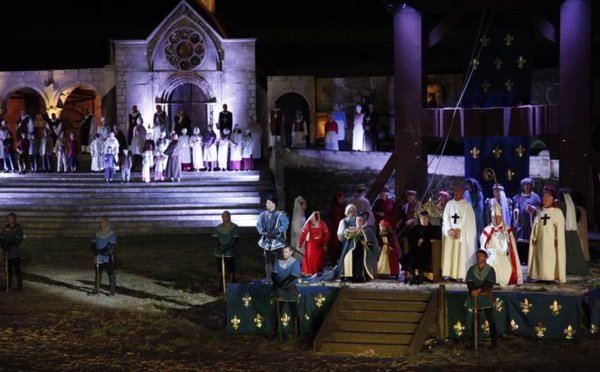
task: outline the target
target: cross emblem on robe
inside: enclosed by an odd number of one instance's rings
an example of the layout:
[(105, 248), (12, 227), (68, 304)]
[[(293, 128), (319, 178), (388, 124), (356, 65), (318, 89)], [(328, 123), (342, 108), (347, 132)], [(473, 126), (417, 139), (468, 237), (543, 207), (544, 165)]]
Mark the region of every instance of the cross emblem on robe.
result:
[(550, 215), (549, 217), (546, 213), (544, 216), (539, 219), (543, 220), (543, 225), (545, 226), (546, 224), (548, 219), (549, 221), (550, 217)]
[(450, 217), (453, 219), (453, 223), (456, 224), (458, 219), (460, 219), (460, 216), (456, 213)]

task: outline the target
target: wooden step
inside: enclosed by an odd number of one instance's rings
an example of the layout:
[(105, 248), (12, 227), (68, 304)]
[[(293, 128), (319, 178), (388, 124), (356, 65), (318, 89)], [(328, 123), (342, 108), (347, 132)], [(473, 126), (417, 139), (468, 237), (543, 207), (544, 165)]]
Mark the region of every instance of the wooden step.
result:
[(417, 327), (417, 323), (391, 322), (363, 321), (341, 320), (334, 320), (329, 327), (333, 331), (346, 331), (369, 332), (392, 333), (414, 333)]
[(402, 355), (409, 354), (410, 349), (407, 345), (387, 344), (375, 344), (363, 343), (341, 342), (323, 342), (321, 348), (318, 352), (342, 354), (365, 355)]
[(319, 352), (362, 354), (384, 354), (401, 355), (416, 352), (421, 348), (426, 338), (428, 326), (434, 322), (438, 307), (438, 295), (430, 292), (418, 292), (403, 290), (381, 290), (348, 288), (342, 287), (330, 309), (313, 343), (314, 351)]

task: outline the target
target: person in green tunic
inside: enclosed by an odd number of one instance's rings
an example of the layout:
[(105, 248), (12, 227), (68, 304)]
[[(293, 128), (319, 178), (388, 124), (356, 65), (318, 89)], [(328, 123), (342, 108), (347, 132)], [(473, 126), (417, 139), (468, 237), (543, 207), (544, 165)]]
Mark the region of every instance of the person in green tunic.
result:
[[(235, 283), (235, 250), (239, 237), (239, 226), (231, 221), (231, 215), (229, 211), (224, 211), (222, 214), (222, 223), (217, 226), (213, 231), (212, 235), (215, 239), (215, 243), (216, 245), (213, 251), (213, 256), (215, 256), (219, 275), (220, 286), (222, 287), (224, 282)], [(228, 278), (224, 280), (223, 268)]]
[(469, 309), (475, 311), (483, 310), (489, 325), (491, 341), (491, 347), (494, 348), (497, 346), (497, 331), (493, 313), (494, 307), (492, 290), (493, 286), (496, 281), (496, 276), (494, 268), (487, 264), (488, 252), (484, 249), (479, 249), (476, 255), (477, 263), (469, 268), (466, 277), (466, 281), (469, 292), (465, 305)]

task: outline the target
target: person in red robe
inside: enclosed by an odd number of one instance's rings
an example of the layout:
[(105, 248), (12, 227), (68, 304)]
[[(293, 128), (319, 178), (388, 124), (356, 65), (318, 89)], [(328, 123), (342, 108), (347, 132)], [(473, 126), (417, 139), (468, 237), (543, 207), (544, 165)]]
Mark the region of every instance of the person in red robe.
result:
[[(331, 225), (334, 229), (334, 232), (338, 227), (341, 221), (346, 217), (345, 212), (345, 197), (342, 192), (338, 191), (333, 196), (330, 208)], [(338, 238), (333, 238), (329, 247), (330, 260), (334, 264), (339, 260), (339, 256), (341, 251), (341, 243)]]
[(400, 273), (400, 261), (401, 249), (391, 223), (388, 220), (384, 219), (379, 224), (379, 230), (378, 239), (381, 248), (378, 263), (377, 272), (379, 276), (390, 276), (395, 279), (397, 279)]
[(313, 213), (303, 226), (298, 245), (300, 248), (306, 243), (305, 255), (302, 261), (302, 274), (306, 276), (311, 276), (321, 272), (323, 267), (325, 254), (330, 238), (330, 233), (328, 228), (324, 221), (320, 217), (319, 212), (313, 212)]

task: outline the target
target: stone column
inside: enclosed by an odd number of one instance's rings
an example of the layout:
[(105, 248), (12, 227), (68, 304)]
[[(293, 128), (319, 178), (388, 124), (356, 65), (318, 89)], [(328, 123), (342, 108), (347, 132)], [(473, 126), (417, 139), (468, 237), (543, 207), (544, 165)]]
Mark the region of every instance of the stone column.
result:
[(560, 139), (560, 187), (568, 187), (582, 192), (588, 205), (587, 210), (591, 221), (595, 220), (593, 204), (593, 176), (590, 160), (591, 140), (591, 3), (587, 0), (565, 0), (560, 9), (560, 65), (559, 69), (560, 93), (559, 133)]
[(397, 195), (403, 195), (406, 190), (411, 189), (418, 190), (419, 194), (423, 193), (427, 180), (427, 157), (423, 150), (421, 122), (422, 96), (422, 73), (423, 67), (422, 58), (422, 25), (421, 14), (415, 9), (405, 4), (395, 3), (393, 20), (394, 24), (394, 115), (395, 125), (394, 150), (396, 177), (395, 186)]

